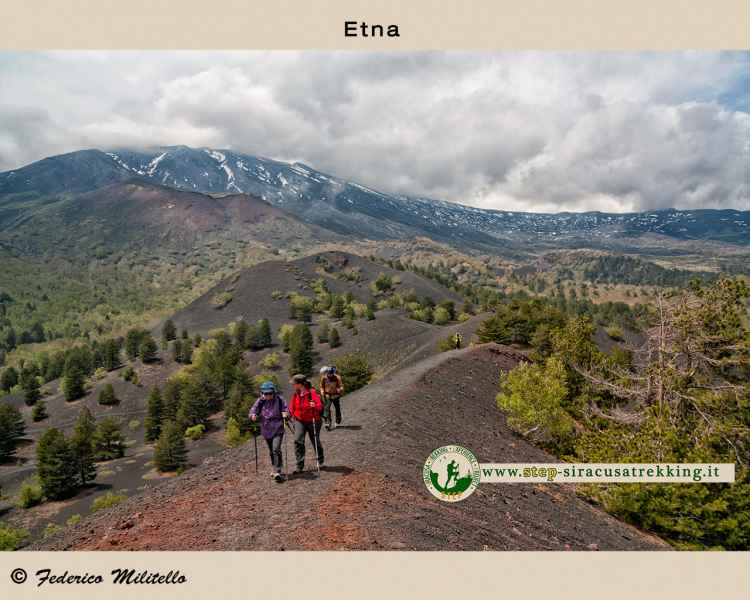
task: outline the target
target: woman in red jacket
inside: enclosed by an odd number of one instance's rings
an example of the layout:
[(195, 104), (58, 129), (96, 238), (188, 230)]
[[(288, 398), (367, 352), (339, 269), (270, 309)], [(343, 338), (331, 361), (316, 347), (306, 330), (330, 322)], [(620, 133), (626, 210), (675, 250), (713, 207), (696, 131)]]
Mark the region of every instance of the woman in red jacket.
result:
[(294, 438), (296, 465), (295, 474), (304, 472), (305, 450), (305, 435), (309, 436), (315, 450), (319, 468), (324, 464), (324, 455), (323, 448), (320, 442), (321, 418), (323, 410), (323, 405), (319, 395), (305, 375), (298, 374), (291, 379), (295, 392), (289, 403), (289, 412), (294, 419)]

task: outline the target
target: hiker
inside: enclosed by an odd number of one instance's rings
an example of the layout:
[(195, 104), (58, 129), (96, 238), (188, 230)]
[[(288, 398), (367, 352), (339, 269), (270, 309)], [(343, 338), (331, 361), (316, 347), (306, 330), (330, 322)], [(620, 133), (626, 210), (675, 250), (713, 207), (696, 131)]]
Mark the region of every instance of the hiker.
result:
[(326, 428), (329, 432), (332, 428), (331, 404), (333, 404), (335, 411), (335, 423), (337, 427), (341, 424), (342, 418), (340, 401), (344, 391), (343, 383), (341, 378), (336, 372), (336, 366), (326, 367), (325, 373), (320, 377), (320, 388), (323, 399), (323, 417)]
[(461, 347), (462, 341), (462, 337), (460, 333), (456, 332), (454, 337), (454, 341), (455, 349), (460, 349)]
[(296, 374), (291, 381), (295, 391), (289, 405), (289, 411), (294, 419), (294, 440), (296, 464), (295, 474), (300, 473), (304, 470), (305, 454), (305, 435), (309, 436), (314, 449), (319, 467), (324, 464), (324, 455), (323, 448), (320, 442), (321, 417), (323, 410), (323, 405), (319, 395), (305, 375)]
[(255, 402), (249, 412), (249, 418), (254, 422), (260, 418), (261, 434), (267, 443), (273, 468), (271, 476), (275, 481), (279, 482), (283, 480), (281, 473), (283, 468), (282, 445), (286, 420), (289, 416), (289, 410), (281, 395), (277, 391), (275, 385), (271, 382), (264, 382), (260, 387), (261, 396)]

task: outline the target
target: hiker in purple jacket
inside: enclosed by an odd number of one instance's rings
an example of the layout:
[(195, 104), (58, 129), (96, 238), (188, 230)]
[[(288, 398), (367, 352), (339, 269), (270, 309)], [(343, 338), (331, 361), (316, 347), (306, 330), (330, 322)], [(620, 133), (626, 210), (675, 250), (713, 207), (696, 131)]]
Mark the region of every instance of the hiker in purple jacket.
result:
[(249, 418), (254, 422), (260, 418), (261, 434), (268, 444), (272, 464), (274, 468), (270, 476), (277, 482), (284, 480), (281, 474), (283, 468), (282, 447), (285, 425), (285, 421), (288, 417), (288, 408), (283, 398), (277, 391), (274, 384), (270, 382), (265, 382), (260, 386), (261, 395), (249, 411)]

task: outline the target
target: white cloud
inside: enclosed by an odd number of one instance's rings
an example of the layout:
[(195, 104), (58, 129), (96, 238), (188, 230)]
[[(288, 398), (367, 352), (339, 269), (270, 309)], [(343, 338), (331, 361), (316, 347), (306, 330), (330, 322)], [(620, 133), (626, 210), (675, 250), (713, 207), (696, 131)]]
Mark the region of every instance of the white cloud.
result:
[(374, 188), (394, 192), (437, 197), (490, 208), (520, 210), (632, 210), (665, 207), (731, 206), (750, 209), (750, 116), (725, 102), (726, 97), (746, 96), (750, 59), (744, 53), (549, 53), (527, 52), (486, 53), (156, 52), (56, 53), (0, 54), (0, 170), (11, 169), (45, 156), (81, 148), (179, 144), (222, 147), (283, 159), (296, 159)]

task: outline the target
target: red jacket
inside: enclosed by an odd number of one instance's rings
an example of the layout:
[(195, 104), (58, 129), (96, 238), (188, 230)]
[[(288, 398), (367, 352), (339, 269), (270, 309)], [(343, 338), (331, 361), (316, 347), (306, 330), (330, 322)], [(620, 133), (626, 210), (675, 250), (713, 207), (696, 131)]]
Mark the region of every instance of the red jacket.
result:
[[(323, 410), (323, 405), (320, 396), (314, 388), (304, 391), (300, 394), (295, 392), (289, 404), (289, 413), (297, 420), (304, 423), (310, 423), (320, 421)], [(311, 398), (314, 403), (314, 407), (309, 404)]]

